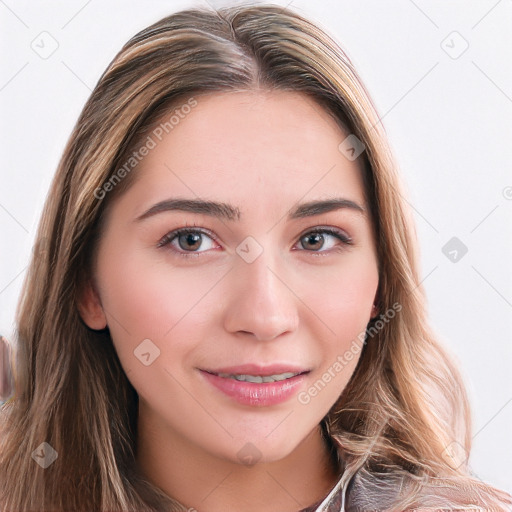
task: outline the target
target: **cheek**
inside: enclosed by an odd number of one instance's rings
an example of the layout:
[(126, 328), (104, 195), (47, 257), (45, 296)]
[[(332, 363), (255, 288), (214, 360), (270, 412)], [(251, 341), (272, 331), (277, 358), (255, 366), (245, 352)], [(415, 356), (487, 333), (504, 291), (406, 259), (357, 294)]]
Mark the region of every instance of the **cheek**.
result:
[(309, 291), (304, 293), (305, 301), (311, 309), (310, 319), (317, 327), (315, 338), (322, 363), (318, 367), (315, 380), (309, 388), (299, 396), (299, 403), (313, 407), (328, 408), (335, 402), (349, 381), (357, 365), (364, 344), (366, 329), (370, 316), (378, 284), (378, 270), (374, 258), (350, 260), (347, 258), (345, 266), (341, 266), (336, 272), (326, 271), (325, 275), (316, 274), (318, 287), (309, 287)]
[[(133, 379), (142, 374), (142, 379), (135, 387), (143, 394), (149, 383), (144, 382), (145, 368), (136, 357), (138, 348), (145, 339), (149, 351), (159, 355), (153, 370), (162, 364), (180, 373), (193, 363), (194, 351), (203, 340), (211, 338), (221, 327), (223, 315), (236, 298), (230, 297), (229, 276), (222, 280), (228, 269), (213, 262), (201, 265), (174, 266), (166, 254), (148, 257), (148, 249), (123, 247), (122, 251), (117, 249), (122, 246), (117, 241), (103, 250), (98, 271), (101, 298), (115, 346), (126, 373)], [(305, 335), (311, 339), (308, 349), (321, 368), (327, 370), (346, 353), (352, 359), (344, 363), (345, 369), (330, 393), (325, 393), (325, 398), (346, 382), (357, 362), (358, 354), (354, 357), (349, 352), (366, 326), (378, 283), (378, 275), (375, 261), (369, 254), (353, 253), (337, 259), (335, 264), (303, 266), (296, 273), (293, 269), (282, 276), (293, 291), (289, 300), (295, 303), (300, 318), (297, 336)]]
[(98, 273), (102, 303), (108, 315), (110, 313), (114, 328), (117, 322), (127, 331), (140, 336), (160, 336), (171, 328), (197, 294), (196, 286), (190, 286), (182, 272), (176, 272), (171, 265), (165, 266), (159, 260), (158, 253), (153, 254), (146, 248), (126, 246), (123, 251), (117, 250), (115, 242), (107, 246), (101, 254), (101, 263), (98, 268)]
[(375, 259), (370, 255), (358, 255), (354, 254), (344, 259), (336, 268), (332, 266), (318, 269), (307, 281), (308, 286), (303, 285), (303, 296), (320, 321), (324, 322), (335, 340), (342, 342), (359, 333), (361, 329), (365, 329), (369, 319), (379, 280), (377, 267)]
[(165, 355), (166, 348), (172, 339), (173, 354), (183, 355), (194, 343), (194, 338), (199, 338), (198, 330), (204, 325), (215, 293), (210, 292), (224, 271), (205, 271), (198, 268), (176, 268), (167, 262), (154, 258), (150, 262), (142, 250), (127, 250), (123, 252), (107, 247), (102, 255), (103, 264), (98, 267), (98, 279), (102, 304), (106, 314), (109, 327), (116, 349), (125, 369), (133, 366), (134, 352), (143, 341), (149, 339), (160, 351), (161, 355)]

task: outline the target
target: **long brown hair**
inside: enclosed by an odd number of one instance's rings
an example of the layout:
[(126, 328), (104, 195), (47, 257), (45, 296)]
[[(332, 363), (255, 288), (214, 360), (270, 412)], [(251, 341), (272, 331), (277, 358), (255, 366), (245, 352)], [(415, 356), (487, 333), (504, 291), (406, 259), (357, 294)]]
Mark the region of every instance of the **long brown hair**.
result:
[[(29, 266), (16, 316), (15, 397), (2, 407), (2, 434), (0, 442), (0, 510), (110, 511), (115, 510), (182, 510), (181, 506), (144, 479), (135, 462), (138, 396), (122, 369), (107, 328), (100, 332), (89, 329), (79, 317), (78, 302), (83, 285), (91, 276), (91, 262), (108, 206), (138, 177), (136, 167), (119, 171), (147, 136), (149, 129), (177, 106), (200, 100), (202, 93), (262, 88), (298, 91), (308, 95), (364, 144), (363, 160), (365, 189), (374, 225), (379, 265), (379, 309), (382, 313), (398, 303), (401, 311), (368, 336), (352, 379), (322, 424), (340, 444), (345, 465), (344, 482), (347, 510), (367, 510), (370, 504), (387, 502), (393, 510), (432, 504), (448, 508), (479, 507), (505, 511), (511, 497), (473, 477), (464, 456), (460, 464), (451, 464), (446, 455), (455, 445), (468, 455), (471, 447), (470, 414), (465, 388), (456, 367), (437, 342), (426, 321), (423, 289), (418, 275), (415, 233), (380, 119), (349, 58), (328, 34), (293, 11), (272, 5), (245, 5), (215, 11), (197, 8), (178, 12), (141, 31), (127, 42), (102, 75), (79, 118), (62, 157), (46, 201), (37, 236), (37, 250)], [(35, 462), (38, 456), (58, 458), (45, 469)], [(429, 501), (429, 492), (442, 501)]]

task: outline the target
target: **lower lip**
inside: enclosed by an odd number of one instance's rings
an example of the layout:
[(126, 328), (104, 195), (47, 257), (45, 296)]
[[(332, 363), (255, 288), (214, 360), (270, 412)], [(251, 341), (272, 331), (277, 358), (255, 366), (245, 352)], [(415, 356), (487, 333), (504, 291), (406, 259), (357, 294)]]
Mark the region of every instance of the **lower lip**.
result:
[(275, 405), (284, 402), (290, 398), (296, 393), (305, 380), (306, 374), (301, 374), (291, 378), (280, 381), (268, 383), (254, 383), (228, 378), (221, 377), (204, 371), (200, 371), (208, 382), (221, 391), (227, 396), (244, 405), (257, 406), (266, 406)]

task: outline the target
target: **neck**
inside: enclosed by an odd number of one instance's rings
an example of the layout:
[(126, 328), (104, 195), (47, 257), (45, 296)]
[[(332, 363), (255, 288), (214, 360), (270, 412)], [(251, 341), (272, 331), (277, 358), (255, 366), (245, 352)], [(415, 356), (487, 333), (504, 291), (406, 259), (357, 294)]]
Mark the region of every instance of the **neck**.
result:
[(286, 457), (278, 461), (259, 463), (248, 466), (217, 457), (188, 442), (185, 438), (170, 429), (155, 428), (155, 423), (149, 419), (147, 414), (139, 415), (138, 424), (137, 462), (144, 475), (164, 492), (185, 506), (198, 511), (221, 512), (228, 510), (243, 510), (247, 512), (296, 512), (312, 505), (324, 498), (338, 480), (340, 470), (333, 460), (319, 425)]

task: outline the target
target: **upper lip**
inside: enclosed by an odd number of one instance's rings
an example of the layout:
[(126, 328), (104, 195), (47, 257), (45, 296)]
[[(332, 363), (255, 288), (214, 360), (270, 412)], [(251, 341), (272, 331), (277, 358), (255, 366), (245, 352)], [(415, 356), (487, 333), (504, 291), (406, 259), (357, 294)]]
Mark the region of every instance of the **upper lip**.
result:
[(285, 373), (295, 373), (297, 374), (309, 372), (309, 369), (293, 364), (275, 364), (269, 365), (247, 364), (243, 365), (224, 367), (213, 369), (201, 369), (204, 371), (214, 374), (220, 374), (222, 373), (238, 375), (245, 375), (264, 376), (279, 375)]

